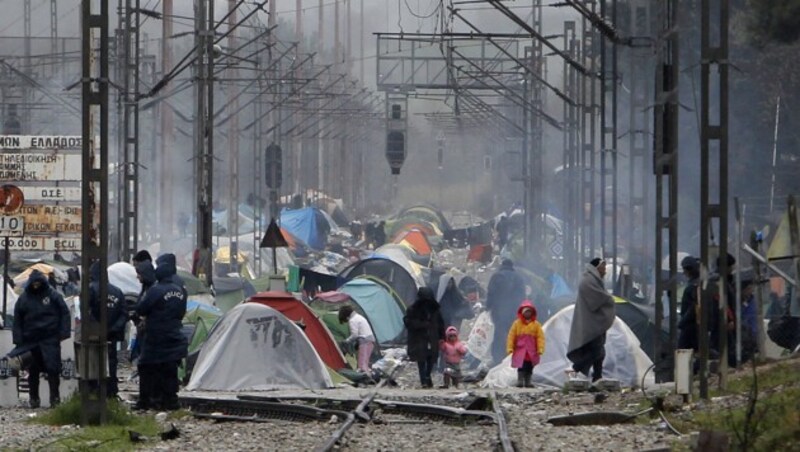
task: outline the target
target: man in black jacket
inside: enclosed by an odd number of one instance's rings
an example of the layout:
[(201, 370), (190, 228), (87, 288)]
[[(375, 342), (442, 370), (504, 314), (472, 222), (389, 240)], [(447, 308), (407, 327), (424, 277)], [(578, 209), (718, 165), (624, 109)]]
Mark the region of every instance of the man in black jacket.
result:
[[(107, 395), (111, 397), (116, 396), (118, 392), (117, 370), (118, 362), (117, 348), (120, 341), (124, 341), (125, 327), (128, 319), (123, 292), (116, 286), (109, 282), (107, 286), (107, 326), (106, 330), (108, 345), (108, 361), (109, 371), (107, 389)], [(93, 317), (99, 321), (100, 315), (100, 303), (99, 305), (101, 267), (99, 261), (95, 261), (90, 268), (90, 308)]]
[(24, 363), (28, 361), (30, 408), (40, 407), (39, 389), (40, 377), (41, 372), (46, 372), (50, 391), (50, 407), (60, 404), (60, 395), (59, 391), (61, 364), (61, 356), (60, 341), (69, 338), (71, 333), (70, 322), (70, 314), (62, 296), (49, 285), (47, 277), (35, 269), (31, 274), (24, 291), (17, 301), (14, 311), (13, 340), (16, 348), (9, 353), (9, 357), (20, 357)]
[[(174, 254), (166, 254), (158, 257), (155, 273), (158, 282), (146, 291), (136, 307), (136, 313), (144, 318), (144, 336), (139, 363), (141, 381), (152, 383), (153, 387), (140, 387), (140, 408), (178, 409), (177, 393), (178, 389), (178, 366), (181, 360), (187, 356), (188, 342), (182, 331), (182, 320), (186, 311), (187, 293), (177, 273)], [(142, 392), (149, 394), (150, 400), (142, 400)]]
[(439, 348), (439, 341), (444, 340), (445, 326), (440, 312), (439, 305), (432, 290), (426, 287), (422, 287), (418, 291), (417, 299), (408, 309), (403, 320), (408, 331), (407, 352), (410, 360), (417, 362), (421, 384), (422, 388), (433, 388), (431, 373), (438, 358)]

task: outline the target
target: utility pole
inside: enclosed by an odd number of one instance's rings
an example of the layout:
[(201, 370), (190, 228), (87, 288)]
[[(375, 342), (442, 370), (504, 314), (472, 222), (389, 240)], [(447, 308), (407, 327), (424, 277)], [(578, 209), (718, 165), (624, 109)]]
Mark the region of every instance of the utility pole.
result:
[[(173, 197), (174, 187), (172, 177), (161, 177), (159, 185), (160, 196), (158, 201), (161, 208), (157, 210), (157, 220), (162, 226), (160, 241), (161, 249), (168, 249), (173, 239), (172, 229), (175, 222), (173, 210)], [(161, 128), (159, 166), (159, 174), (164, 175), (170, 174), (173, 166), (174, 142), (174, 126), (173, 122), (174, 114), (168, 102), (160, 102)], [(173, 31), (173, 0), (162, 0), (162, 22), (161, 61), (162, 75), (166, 74), (172, 67), (172, 47), (170, 42)]]
[[(711, 291), (702, 291), (701, 337), (706, 335), (709, 315), (718, 315), (719, 342), (717, 346), (719, 354), (719, 388), (725, 389), (727, 382), (727, 362), (728, 352), (727, 333), (728, 281), (730, 270), (728, 262), (728, 86), (729, 0), (720, 0), (712, 15), (711, 0), (701, 0), (701, 163), (701, 212), (700, 243), (702, 264), (709, 270), (713, 257), (710, 247), (714, 245), (714, 229), (718, 231), (716, 239), (718, 250), (717, 260), (719, 305), (711, 298)], [(701, 398), (708, 398), (708, 385), (701, 380)], [(706, 377), (707, 356), (702, 356), (701, 378)], [(719, 114), (712, 115), (712, 100), (718, 103), (713, 110)], [(712, 83), (712, 68), (718, 75)], [(712, 186), (712, 181), (717, 182), (716, 186)]]
[[(563, 262), (562, 273), (569, 279), (573, 279), (579, 266), (579, 242), (575, 226), (579, 224), (581, 179), (577, 177), (583, 169), (580, 165), (579, 120), (578, 105), (565, 102), (563, 108), (564, 135), (563, 133), (562, 180), (564, 185), (560, 187), (562, 195), (565, 225), (562, 250)], [(579, 99), (579, 75), (577, 70), (564, 61), (563, 68), (564, 93), (571, 99)], [(575, 21), (564, 21), (564, 50), (572, 59), (577, 59), (579, 54)]]
[[(364, 43), (366, 40), (364, 36), (364, 0), (360, 0), (360, 11), (359, 42), (360, 42), (359, 46), (360, 56), (359, 54), (360, 62), (360, 76), (359, 78), (362, 84), (362, 85), (366, 85), (365, 78), (365, 61)], [(441, 15), (444, 17), (444, 14)]]
[(139, 12), (140, 0), (125, 0), (123, 35), (123, 51), (121, 56), (119, 50), (117, 57), (123, 57), (123, 88), (122, 99), (123, 105), (122, 132), (122, 166), (118, 169), (121, 173), (121, 189), (119, 195), (120, 211), (121, 215), (119, 221), (122, 226), (120, 233), (120, 245), (118, 261), (128, 262), (136, 252), (138, 235), (138, 199), (139, 137), (138, 133), (139, 125), (139, 111), (138, 107), (139, 85)]
[(50, 49), (52, 65), (52, 74), (55, 75), (57, 70), (58, 38), (58, 23), (57, 4), (57, 0), (50, 0)]
[[(23, 7), (24, 51), (24, 67), (23, 71), (30, 79), (33, 75), (32, 67), (31, 40), (32, 36), (31, 31), (31, 0), (24, 0)], [(32, 129), (31, 120), (32, 116), (31, 111), (33, 100), (33, 93), (29, 83), (26, 81), (22, 86), (22, 122), (21, 133), (29, 133)]]
[[(239, 107), (238, 96), (233, 88), (237, 84), (238, 74), (235, 63), (231, 63), (228, 73), (231, 85), (228, 91), (228, 104), (231, 117), (228, 130), (228, 196), (228, 222), (227, 226), (230, 242), (229, 246), (230, 272), (239, 272), (238, 254), (239, 218), (239, 137), (238, 111)], [(235, 26), (237, 21), (236, 16), (237, 0), (228, 0), (228, 25), (229, 29), (228, 46), (232, 51), (237, 47), (237, 42)], [(276, 3), (272, 0), (271, 4)]]
[[(597, 189), (596, 171), (597, 137), (597, 83), (594, 76), (597, 70), (597, 61), (596, 46), (598, 34), (589, 20), (585, 16), (582, 20), (582, 61), (588, 61), (588, 70), (589, 74), (582, 77), (580, 106), (581, 104), (581, 180), (580, 247), (578, 272), (583, 265), (595, 256), (597, 230), (595, 206)], [(595, 0), (585, 0), (594, 14), (596, 7)]]
[[(678, 264), (677, 260), (678, 244), (678, 153), (679, 135), (678, 130), (679, 98), (678, 94), (680, 69), (679, 64), (679, 49), (678, 16), (679, 0), (666, 0), (660, 3), (659, 14), (662, 28), (660, 34), (663, 38), (663, 44), (657, 48), (655, 107), (655, 171), (656, 177), (655, 210), (656, 215), (655, 246), (655, 331), (661, 331), (663, 322), (663, 297), (668, 295), (670, 318), (670, 343), (664, 348), (659, 334), (655, 334), (654, 353), (656, 365), (660, 364), (664, 355), (670, 362), (672, 351), (676, 343), (677, 288)], [(700, 334), (700, 350), (701, 356), (700, 375), (702, 395), (707, 367), (707, 334), (705, 352), (703, 348), (703, 334)], [(661, 265), (665, 242), (669, 255), (669, 274), (664, 277)]]
[[(629, 60), (627, 86), (630, 92), (629, 125), (628, 137), (629, 153), (629, 176), (628, 180), (629, 208), (626, 228), (629, 235), (630, 257), (643, 256), (640, 262), (629, 262), (632, 268), (643, 269), (647, 267), (646, 250), (650, 243), (648, 230), (645, 226), (649, 210), (649, 179), (650, 134), (650, 126), (652, 119), (648, 106), (652, 98), (651, 88), (652, 76), (649, 68), (653, 67), (652, 48), (640, 49), (631, 46), (628, 50)], [(651, 0), (633, 0), (630, 5), (629, 24), (629, 36), (651, 36)], [(660, 265), (661, 256), (656, 256), (657, 265)], [(647, 288), (642, 291), (648, 293)]]
[(198, 254), (197, 273), (209, 286), (213, 285), (212, 235), (213, 187), (213, 162), (214, 158), (213, 145), (213, 87), (214, 65), (213, 51), (214, 39), (214, 0), (196, 0), (196, 35), (196, 107), (195, 130), (195, 173), (197, 200), (197, 229), (196, 246)]
[[(617, 133), (618, 111), (617, 100), (618, 73), (617, 60), (618, 54), (617, 45), (612, 41), (600, 36), (601, 70), (601, 96), (600, 100), (601, 128), (600, 142), (601, 150), (600, 158), (601, 194), (601, 234), (602, 254), (605, 259), (613, 259), (614, 264), (611, 268), (612, 284), (616, 285), (617, 252), (618, 172)], [(605, 17), (610, 17), (613, 24), (617, 24), (617, 0), (600, 0), (600, 16)], [(611, 185), (611, 202), (607, 199), (609, 184)]]
[[(93, 0), (82, 0), (81, 4), (82, 118), (82, 232), (81, 273), (88, 276), (91, 265), (97, 261), (101, 269), (99, 299), (106, 300), (107, 296), (108, 276), (106, 272), (108, 257), (108, 97), (109, 80), (108, 67), (109, 44), (108, 37), (108, 2), (99, 2), (99, 12), (93, 10)], [(81, 303), (81, 335), (78, 350), (78, 372), (80, 376), (79, 386), (81, 399), (81, 422), (83, 426), (91, 422), (105, 423), (107, 416), (106, 400), (107, 338), (106, 332), (107, 318), (107, 307), (105, 302), (99, 303), (99, 320), (93, 316), (89, 302)], [(81, 299), (88, 301), (90, 297), (89, 277), (81, 279)], [(94, 142), (99, 135), (99, 143)]]

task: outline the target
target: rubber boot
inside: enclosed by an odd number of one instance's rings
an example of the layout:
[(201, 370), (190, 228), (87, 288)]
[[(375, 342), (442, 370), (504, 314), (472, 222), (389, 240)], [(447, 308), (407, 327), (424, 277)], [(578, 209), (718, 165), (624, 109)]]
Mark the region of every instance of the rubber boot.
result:
[(517, 382), (516, 387), (520, 388), (524, 387), (524, 371), (520, 370), (519, 370), (517, 372), (518, 377), (517, 378)]
[(523, 377), (523, 381), (524, 387), (528, 388), (532, 387), (531, 380), (532, 375), (532, 371), (528, 371), (524, 373)]

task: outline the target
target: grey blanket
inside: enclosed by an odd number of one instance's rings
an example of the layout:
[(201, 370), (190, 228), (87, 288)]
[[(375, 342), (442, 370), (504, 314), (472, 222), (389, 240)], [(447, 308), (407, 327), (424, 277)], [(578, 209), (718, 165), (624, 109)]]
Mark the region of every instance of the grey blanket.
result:
[(595, 338), (605, 333), (611, 326), (615, 318), (615, 303), (613, 298), (605, 289), (599, 271), (593, 266), (588, 263), (580, 283), (571, 326), (568, 353), (574, 351)]

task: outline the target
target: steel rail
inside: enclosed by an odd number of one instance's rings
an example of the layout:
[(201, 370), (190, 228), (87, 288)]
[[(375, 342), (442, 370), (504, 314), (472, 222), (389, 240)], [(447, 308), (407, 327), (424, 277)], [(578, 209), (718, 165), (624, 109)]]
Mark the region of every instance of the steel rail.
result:
[(500, 446), (504, 452), (514, 452), (515, 450), (508, 433), (507, 424), (498, 399), (496, 392), (492, 390), (491, 395), (492, 404), (494, 409), (499, 432)]

